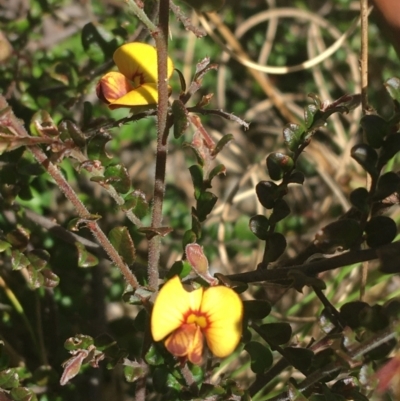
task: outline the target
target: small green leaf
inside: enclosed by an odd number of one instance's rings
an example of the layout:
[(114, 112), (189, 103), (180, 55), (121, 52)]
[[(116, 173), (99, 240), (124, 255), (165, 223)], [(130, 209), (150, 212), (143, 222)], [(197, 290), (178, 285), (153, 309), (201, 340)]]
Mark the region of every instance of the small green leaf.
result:
[(124, 368), (124, 374), (125, 378), (128, 383), (132, 383), (134, 382), (140, 378), (145, 374), (145, 369), (138, 364), (137, 363), (138, 366), (133, 365), (135, 366), (125, 365)]
[(104, 175), (106, 179), (107, 178), (106, 182), (114, 187), (117, 192), (123, 194), (127, 193), (130, 189), (131, 185), (129, 176), (127, 171), (125, 167), (120, 164), (109, 166), (105, 169)]
[(261, 240), (267, 240), (268, 236), (270, 235), (269, 230), (269, 226), (270, 226), (268, 218), (262, 215), (258, 215), (251, 217), (251, 218), (249, 222), (249, 227), (251, 231), (252, 232)]
[(400, 79), (395, 77), (392, 77), (387, 80), (384, 84), (384, 85), (390, 96), (391, 96), (393, 100), (400, 104)]
[(65, 140), (71, 138), (77, 147), (83, 148), (86, 144), (86, 140), (85, 136), (78, 126), (74, 123), (69, 120), (63, 120), (58, 126), (58, 128), (61, 134), (61, 139)]
[(19, 380), (20, 380), (17, 372), (15, 368), (10, 368), (0, 372), (0, 388), (5, 389), (10, 389), (19, 386)]
[(269, 344), (276, 346), (285, 344), (289, 342), (291, 338), (292, 334), (292, 330), (290, 324), (286, 323), (267, 323), (269, 324), (264, 324), (260, 326), (258, 332), (263, 339)]
[(232, 134), (227, 134), (223, 136), (216, 145), (212, 152), (211, 153), (212, 156), (216, 156), (219, 152), (221, 152), (224, 147), (235, 138), (234, 137)]
[(60, 279), (52, 270), (46, 268), (42, 270), (41, 270), (40, 274), (41, 273), (43, 277), (43, 286), (47, 288), (53, 288), (59, 285)]
[(78, 267), (84, 268), (88, 268), (96, 266), (99, 262), (97, 257), (92, 254), (88, 251), (86, 249), (84, 245), (78, 242), (74, 242), (78, 253)]
[(304, 140), (305, 128), (295, 123), (289, 123), (284, 127), (283, 131), (283, 135), (285, 143), (292, 152), (295, 152), (303, 142)]
[(94, 344), (94, 339), (90, 336), (81, 334), (77, 334), (76, 336), (68, 338), (65, 342), (64, 344), (64, 348), (69, 351), (73, 351), (83, 349), (87, 349)]
[(161, 365), (164, 363), (164, 359), (159, 351), (158, 347), (157, 347), (153, 344), (152, 344), (146, 354), (145, 357), (146, 362), (150, 365), (157, 366), (157, 365)]
[(172, 112), (174, 119), (174, 137), (177, 138), (181, 137), (189, 126), (188, 113), (188, 112), (184, 104), (181, 100), (177, 99), (173, 101), (172, 106)]
[(260, 343), (255, 341), (250, 341), (245, 345), (244, 349), (250, 354), (251, 360), (251, 370), (257, 374), (261, 374), (272, 366), (273, 359), (271, 351)]
[(98, 135), (94, 135), (89, 141), (87, 145), (87, 152), (89, 159), (94, 160), (98, 160), (105, 166), (109, 164), (111, 160), (111, 156), (109, 156), (106, 150), (106, 146), (108, 142), (112, 139), (111, 135), (104, 133)]
[(218, 199), (217, 196), (210, 192), (205, 191), (201, 193), (197, 201), (197, 209), (196, 207), (197, 216), (200, 222), (204, 221), (207, 217), (214, 207)]
[(216, 176), (223, 174), (221, 175), (226, 175), (226, 167), (222, 164), (218, 164), (220, 165), (215, 166), (210, 172), (208, 176), (208, 180), (211, 184), (211, 182)]
[(188, 244), (193, 243), (197, 241), (197, 237), (196, 233), (192, 230), (187, 230), (184, 234), (182, 240), (182, 245), (184, 249)]
[(198, 165), (193, 165), (189, 167), (189, 170), (191, 175), (194, 188), (194, 193), (195, 199), (199, 199), (201, 192), (202, 194), (203, 188), (203, 168)]
[(12, 397), (13, 401), (37, 401), (37, 397), (33, 391), (27, 388), (23, 387), (16, 387), (18, 388), (13, 388), (10, 393), (11, 397)]
[(12, 269), (15, 270), (20, 270), (29, 266), (30, 264), (29, 259), (21, 252), (15, 249), (14, 248), (11, 252), (11, 261)]
[(49, 137), (53, 138), (58, 136), (59, 132), (57, 127), (48, 112), (44, 110), (39, 110), (32, 117), (30, 126), (30, 130), (33, 136), (45, 137)]
[(124, 197), (125, 203), (121, 207), (121, 209), (126, 211), (131, 210), (138, 218), (142, 218), (147, 215), (149, 209), (149, 205), (144, 193), (139, 190), (135, 190)]
[(186, 277), (191, 271), (192, 267), (189, 262), (180, 260), (175, 262), (167, 273), (166, 275), (166, 279), (170, 279), (176, 275), (177, 275), (182, 279)]
[(129, 265), (133, 264), (136, 258), (136, 253), (134, 244), (127, 227), (123, 226), (124, 227), (115, 227), (109, 232), (108, 237), (111, 243), (117, 251), (122, 258), (124, 259), (125, 263)]
[(30, 251), (25, 254), (28, 259), (29, 260), (31, 265), (38, 271), (44, 269), (47, 265), (50, 259), (50, 255), (47, 251), (39, 249), (35, 249), (35, 250)]
[(11, 248), (11, 244), (10, 243), (6, 241), (0, 240), (0, 253), (5, 251)]
[(25, 250), (29, 242), (30, 236), (30, 232), (19, 225), (17, 228), (13, 230), (8, 233), (7, 234), (5, 239), (11, 244), (14, 249), (17, 249), (21, 251)]

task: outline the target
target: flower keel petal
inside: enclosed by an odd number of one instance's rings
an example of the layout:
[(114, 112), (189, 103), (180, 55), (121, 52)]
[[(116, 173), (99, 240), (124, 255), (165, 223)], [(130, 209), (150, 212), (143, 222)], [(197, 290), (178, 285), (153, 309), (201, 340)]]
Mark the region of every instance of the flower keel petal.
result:
[(175, 276), (166, 283), (161, 289), (154, 304), (151, 319), (151, 330), (154, 340), (157, 341), (161, 340), (185, 323), (185, 317), (191, 310), (198, 311), (200, 307), (203, 291), (202, 287), (196, 290), (191, 292), (186, 291), (183, 287), (178, 276)]

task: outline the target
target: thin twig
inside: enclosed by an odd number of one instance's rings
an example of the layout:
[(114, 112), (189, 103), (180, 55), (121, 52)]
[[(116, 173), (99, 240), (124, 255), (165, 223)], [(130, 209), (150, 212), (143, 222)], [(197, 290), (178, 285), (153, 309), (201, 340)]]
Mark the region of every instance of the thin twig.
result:
[[(120, 269), (126, 280), (133, 288), (138, 288), (139, 284), (135, 276), (130, 270), (116, 250), (112, 245), (103, 231), (85, 206), (57, 167), (47, 157), (40, 147), (36, 146), (27, 147), (39, 164), (41, 164), (51, 176), (59, 188), (75, 208), (79, 216), (99, 242), (115, 265)], [(29, 136), (25, 128), (9, 107), (7, 102), (4, 97), (0, 94), (0, 110), (10, 109), (7, 112), (3, 113), (0, 120), (0, 124), (5, 126), (11, 128), (16, 135), (22, 137), (27, 137)]]
[(139, 19), (147, 28), (150, 32), (151, 33), (153, 33), (157, 31), (157, 27), (146, 14), (143, 9), (137, 4), (135, 0), (125, 0), (129, 8)]

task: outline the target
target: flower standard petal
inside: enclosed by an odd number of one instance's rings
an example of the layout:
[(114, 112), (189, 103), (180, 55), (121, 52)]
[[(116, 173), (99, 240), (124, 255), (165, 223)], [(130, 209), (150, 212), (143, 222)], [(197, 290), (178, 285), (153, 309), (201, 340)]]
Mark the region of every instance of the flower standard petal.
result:
[(192, 311), (199, 311), (203, 292), (202, 288), (189, 292), (184, 289), (178, 276), (173, 276), (161, 289), (155, 301), (151, 318), (151, 330), (154, 340), (157, 341), (161, 340), (185, 323), (185, 317)]
[[(120, 46), (114, 53), (113, 58), (120, 72), (125, 75), (128, 79), (133, 80), (139, 76), (141, 84), (146, 83), (157, 83), (158, 70), (157, 63), (157, 51), (153, 46), (143, 43), (137, 42), (133, 42)], [(172, 75), (173, 69), (173, 61), (168, 57), (168, 78)]]
[(232, 289), (222, 286), (209, 287), (204, 292), (200, 312), (206, 314), (209, 324), (204, 332), (208, 346), (213, 354), (219, 357), (225, 357), (232, 353), (239, 343), (242, 331), (243, 305), (239, 296)]

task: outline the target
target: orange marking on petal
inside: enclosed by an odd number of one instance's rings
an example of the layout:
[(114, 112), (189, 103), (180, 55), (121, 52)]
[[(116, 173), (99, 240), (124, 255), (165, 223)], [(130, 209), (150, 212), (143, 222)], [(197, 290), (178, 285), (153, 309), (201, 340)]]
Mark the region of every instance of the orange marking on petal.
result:
[(192, 363), (199, 364), (202, 362), (203, 343), (204, 342), (203, 337), (201, 330), (198, 325), (192, 324), (184, 324), (176, 330), (166, 339), (165, 344), (168, 351), (175, 356), (180, 357), (187, 356)]

